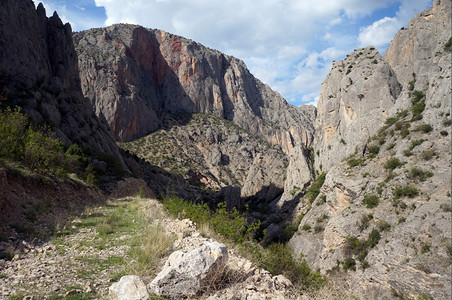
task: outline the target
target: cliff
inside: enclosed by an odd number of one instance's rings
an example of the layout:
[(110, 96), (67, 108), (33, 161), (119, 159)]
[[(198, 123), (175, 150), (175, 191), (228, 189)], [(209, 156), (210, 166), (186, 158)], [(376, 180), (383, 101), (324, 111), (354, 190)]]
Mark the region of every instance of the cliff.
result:
[(312, 206), (307, 200), (301, 201), (298, 208), (303, 216), (297, 232), (289, 243), (297, 255), (303, 253), (308, 262), (335, 281), (346, 283), (355, 294), (366, 298), (387, 299), (398, 297), (430, 297), (434, 299), (445, 299), (451, 296), (450, 227), (451, 218), (450, 187), (450, 151), (451, 51), (446, 45), (450, 40), (451, 24), (450, 15), (451, 1), (434, 1), (432, 8), (418, 14), (410, 21), (409, 26), (399, 31), (383, 57), (372, 47), (356, 50), (343, 61), (336, 62), (323, 84), (319, 103), (314, 146), (316, 153), (315, 164), (318, 171), (326, 171), (326, 180)]
[(296, 143), (311, 145), (313, 130), (312, 121), (315, 115), (315, 109), (309, 107), (297, 108), (290, 105), (277, 93), (251, 75), (242, 61), (205, 47), (193, 41), (158, 30), (147, 29), (140, 26), (121, 24), (99, 29), (94, 29), (74, 34), (78, 55), (84, 95), (90, 99), (98, 115), (105, 117), (113, 131), (115, 138), (120, 141), (130, 141), (148, 134), (162, 127), (162, 115), (166, 113), (173, 114), (178, 112), (193, 113), (206, 113), (232, 121), (244, 129), (263, 138), (272, 144), (281, 146), (287, 154)]
[(63, 24), (56, 13), (51, 17), (47, 18), (43, 4), (38, 5), (36, 11), (32, 1), (26, 0), (0, 2), (0, 21), (2, 25), (0, 29), (0, 97), (2, 106), (15, 105), (22, 107), (23, 111), (31, 116), (34, 122), (48, 125), (66, 145), (75, 143), (94, 152), (99, 152), (111, 154), (122, 160), (117, 147), (109, 131), (93, 112), (90, 103), (82, 95), (80, 84), (77, 55), (75, 51), (72, 39), (72, 30), (69, 24)]

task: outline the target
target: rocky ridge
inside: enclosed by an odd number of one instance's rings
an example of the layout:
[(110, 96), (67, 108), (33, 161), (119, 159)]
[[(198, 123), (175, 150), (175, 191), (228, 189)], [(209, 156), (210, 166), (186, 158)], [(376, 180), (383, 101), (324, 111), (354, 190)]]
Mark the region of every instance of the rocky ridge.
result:
[(445, 46), (450, 40), (450, 1), (435, 1), (431, 8), (415, 16), (406, 28), (401, 29), (382, 58), (372, 47), (355, 50), (342, 62), (336, 62), (323, 85), (320, 99), (314, 147), (316, 151), (315, 164), (318, 171), (327, 171), (325, 182), (314, 202), (301, 201), (298, 208), (304, 216), (297, 231), (289, 243), (297, 254), (303, 253), (307, 261), (334, 280), (347, 282), (356, 294), (377, 299), (400, 297), (431, 297), (435, 299), (445, 299), (451, 296), (450, 225), (451, 220), (450, 185), (450, 147), (451, 51)]
[(147, 29), (140, 26), (119, 24), (104, 28), (89, 30), (74, 34), (74, 38), (78, 55), (84, 95), (90, 99), (97, 115), (105, 117), (118, 141), (128, 141), (144, 136), (162, 127), (162, 113), (208, 113), (234, 122), (246, 130), (265, 139), (272, 144), (280, 145), (287, 154), (295, 144), (300, 143), (307, 146), (311, 143), (313, 130), (312, 121), (315, 115), (315, 108), (311, 107), (296, 108), (290, 105), (278, 94), (252, 76), (242, 61), (205, 47), (193, 41), (158, 30)]
[(68, 146), (74, 143), (91, 151), (113, 155), (122, 163), (122, 158), (114, 141), (107, 127), (94, 115), (89, 102), (83, 96), (81, 91), (77, 57), (72, 38), (72, 30), (70, 24), (63, 24), (56, 13), (48, 19), (43, 5), (39, 4), (36, 10), (32, 1), (24, 0), (17, 1), (1, 1), (0, 6), (0, 20), (2, 24), (0, 31), (0, 97), (2, 106), (7, 105), (17, 105), (22, 107), (23, 111), (31, 116), (34, 122), (47, 125), (54, 131), (59, 139)]

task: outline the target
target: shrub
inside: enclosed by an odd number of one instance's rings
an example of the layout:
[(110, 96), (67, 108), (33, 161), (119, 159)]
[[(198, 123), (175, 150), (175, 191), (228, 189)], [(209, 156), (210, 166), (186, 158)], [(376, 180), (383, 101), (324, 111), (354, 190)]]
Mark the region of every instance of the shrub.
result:
[(391, 227), (391, 226), (388, 222), (381, 220), (379, 220), (376, 224), (379, 231), (382, 232), (390, 229)]
[(448, 136), (448, 132), (446, 130), (442, 130), (441, 132), (440, 130), (440, 135), (444, 137)]
[(404, 138), (410, 134), (410, 132), (408, 128), (403, 128), (400, 132), (401, 137)]
[(25, 114), (21, 113), (20, 108), (15, 108), (13, 109), (8, 107), (4, 111), (0, 111), (0, 157), (7, 158), (15, 160), (22, 160), (24, 155), (24, 148), (26, 136), (26, 131), (29, 126), (28, 118)]
[(377, 229), (373, 229), (369, 234), (366, 243), (369, 247), (373, 247), (377, 245), (380, 239), (381, 238), (380, 233)]
[(427, 161), (431, 159), (436, 155), (436, 151), (433, 149), (426, 149), (428, 150), (424, 150), (421, 154), (421, 157), (422, 159)]
[(385, 168), (391, 170), (391, 171), (399, 167), (403, 166), (404, 163), (399, 160), (398, 158), (394, 157), (393, 157), (389, 159), (384, 165)]
[(400, 187), (402, 186), (397, 186), (394, 191), (395, 198), (397, 199), (403, 197), (407, 197), (412, 198), (418, 195), (419, 194), (419, 190), (416, 188), (410, 185), (407, 185), (407, 186)]
[(303, 224), (303, 225), (301, 229), (305, 231), (309, 231), (311, 228), (312, 227), (308, 224), (307, 223)]
[(364, 163), (365, 159), (363, 158), (357, 158), (353, 155), (347, 159), (347, 165), (348, 163), (349, 167), (353, 167), (360, 166)]
[(343, 263), (343, 270), (351, 270), (355, 271), (356, 269), (356, 261), (352, 258), (346, 258)]
[(323, 286), (324, 282), (324, 278), (317, 272), (313, 272), (307, 263), (305, 259), (294, 260), (292, 259), (293, 255), (293, 250), (288, 246), (284, 244), (275, 243), (270, 245), (265, 249), (260, 251), (257, 253), (260, 257), (256, 260), (260, 261), (259, 267), (266, 269), (273, 275), (282, 274), (292, 281), (295, 285), (299, 285), (301, 289), (305, 290), (308, 289), (317, 289)]
[(452, 37), (451, 36), (444, 46), (444, 50), (447, 52), (450, 52), (451, 50), (452, 41)]
[(368, 208), (374, 208), (379, 205), (379, 200), (378, 196), (374, 195), (365, 195), (363, 200), (362, 203)]
[(419, 125), (416, 129), (416, 131), (422, 131), (424, 133), (428, 133), (432, 131), (433, 129), (433, 127), (429, 124), (423, 124)]
[(279, 242), (281, 243), (285, 243), (289, 241), (297, 230), (298, 230), (298, 226), (295, 224), (291, 222), (287, 221), (284, 226), (284, 227), (279, 236)]
[(429, 171), (425, 171), (418, 167), (412, 167), (409, 172), (409, 177), (414, 180), (419, 180), (423, 182), (428, 178), (433, 176), (433, 173)]
[(379, 153), (380, 147), (377, 145), (371, 145), (367, 147), (367, 149), (368, 153), (377, 155)]
[(346, 145), (346, 143), (344, 139), (342, 137), (340, 141), (343, 145)]

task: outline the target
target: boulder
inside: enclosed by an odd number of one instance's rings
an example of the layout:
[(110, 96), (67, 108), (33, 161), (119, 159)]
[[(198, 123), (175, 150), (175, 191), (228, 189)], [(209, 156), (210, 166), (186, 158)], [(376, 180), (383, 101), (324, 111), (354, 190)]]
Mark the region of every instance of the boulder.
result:
[(154, 293), (160, 296), (165, 296), (171, 298), (179, 298), (183, 297), (194, 296), (201, 291), (203, 287), (207, 286), (210, 278), (216, 273), (221, 271), (227, 263), (228, 259), (227, 247), (217, 242), (206, 242), (200, 247), (187, 251), (179, 250), (171, 254), (165, 264), (162, 270), (150, 284), (149, 287)]
[(110, 286), (109, 293), (110, 299), (115, 300), (145, 300), (149, 299), (149, 295), (147, 291), (146, 286), (140, 277), (133, 275), (122, 276), (119, 282), (117, 282)]

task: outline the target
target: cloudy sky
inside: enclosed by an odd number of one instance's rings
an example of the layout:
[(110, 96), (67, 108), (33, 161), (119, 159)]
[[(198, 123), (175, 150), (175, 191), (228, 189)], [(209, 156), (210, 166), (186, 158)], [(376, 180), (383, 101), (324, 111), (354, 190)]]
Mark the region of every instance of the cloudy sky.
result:
[(413, 15), (431, 6), (433, 0), (237, 0), (77, 0), (34, 0), (35, 4), (43, 2), (49, 16), (56, 10), (64, 22), (70, 22), (74, 31), (106, 26), (116, 23), (131, 23), (164, 30), (174, 34), (181, 35), (228, 54), (244, 60), (248, 67), (255, 76), (283, 95), (286, 100), (294, 105), (315, 104), (320, 93), (321, 82), (330, 70), (332, 61), (342, 59), (354, 49), (371, 45), (375, 46), (383, 54), (397, 31), (402, 27), (406, 27)]

